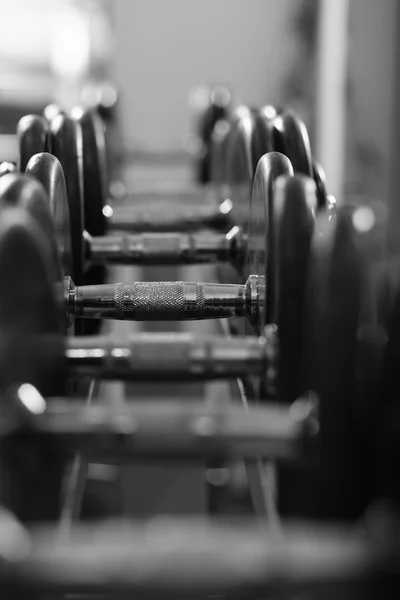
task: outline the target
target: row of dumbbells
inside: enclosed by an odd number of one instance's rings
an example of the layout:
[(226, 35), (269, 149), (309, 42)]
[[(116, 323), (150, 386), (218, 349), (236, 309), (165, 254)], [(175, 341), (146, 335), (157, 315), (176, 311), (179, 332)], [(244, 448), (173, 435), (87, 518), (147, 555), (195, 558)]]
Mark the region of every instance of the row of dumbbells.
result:
[[(279, 464), (278, 507), (283, 514), (338, 520), (359, 519), (377, 498), (388, 497), (396, 504), (397, 424), (397, 260), (384, 257), (386, 209), (378, 203), (348, 205), (337, 209), (325, 190), (319, 169), (314, 166), (305, 127), (292, 113), (241, 109), (229, 119), (218, 153), (224, 162), (222, 181), (213, 181), (210, 207), (226, 226), (226, 233), (176, 236), (196, 251), (197, 239), (226, 244), (224, 257), (236, 266), (236, 283), (163, 282), (84, 286), (86, 269), (97, 253), (99, 263), (123, 255), (122, 262), (136, 260), (125, 235), (122, 250), (113, 236), (99, 238), (83, 226), (82, 213), (110, 214), (104, 198), (93, 203), (84, 191), (101, 187), (101, 173), (85, 169), (101, 152), (99, 127), (90, 152), (79, 151), (79, 132), (96, 130), (96, 114), (86, 113), (77, 121), (59, 113), (50, 124), (44, 118), (27, 118), (18, 126), (23, 172), (4, 175), (0, 180), (1, 221), (0, 226), (0, 324), (3, 342), (0, 371), (4, 393), (4, 424), (2, 469), (8, 482), (1, 502), (24, 522), (56, 519), (64, 465), (76, 450), (93, 460), (120, 461), (140, 456), (173, 457), (198, 456), (221, 461), (230, 456), (274, 458)], [(156, 524), (139, 531), (97, 528), (61, 545), (55, 537), (32, 537), (6, 513), (3, 518), (12, 533), (11, 556), (3, 549), (10, 584), (86, 590), (110, 587), (177, 594), (199, 589), (200, 593), (228, 593), (242, 588), (254, 590), (285, 577), (298, 583), (358, 578), (388, 566), (394, 574), (398, 569), (394, 536), (396, 518), (386, 510), (368, 516), (367, 523), (376, 525), (367, 540), (354, 533), (315, 532), (315, 545), (306, 548), (308, 535), (288, 529), (287, 546), (261, 528), (204, 526)], [(258, 404), (248, 410), (223, 403), (216, 408), (158, 403), (150, 407), (136, 401), (119, 410), (65, 399), (67, 377), (72, 373), (116, 378), (151, 379), (243, 378), (249, 400)], [(98, 336), (66, 337), (65, 325), (77, 317), (151, 319), (239, 318), (238, 336), (137, 335), (131, 340)], [(172, 236), (160, 234), (156, 239), (164, 258)], [(203, 227), (214, 223), (203, 221), (201, 212), (185, 222)], [(125, 222), (141, 228), (136, 208)], [(91, 556), (85, 551), (95, 538), (98, 542)], [(182, 205), (176, 215), (176, 230), (182, 222)], [(304, 558), (299, 567), (291, 562), (290, 555)], [(210, 261), (222, 256), (209, 250)]]

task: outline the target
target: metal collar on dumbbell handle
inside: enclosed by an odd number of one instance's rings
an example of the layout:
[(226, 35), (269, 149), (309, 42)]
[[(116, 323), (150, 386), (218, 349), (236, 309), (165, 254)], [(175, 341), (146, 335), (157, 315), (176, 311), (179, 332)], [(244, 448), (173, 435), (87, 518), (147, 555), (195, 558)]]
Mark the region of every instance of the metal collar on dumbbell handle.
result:
[(138, 457), (189, 460), (194, 457), (202, 457), (212, 459), (239, 458), (260, 456), (285, 461), (297, 461), (306, 458), (307, 442), (310, 438), (311, 429), (307, 424), (307, 418), (298, 420), (292, 417), (289, 406), (269, 405), (254, 407), (248, 410), (241, 406), (230, 406), (226, 399), (210, 407), (201, 402), (178, 402), (164, 401), (148, 402), (136, 400), (116, 407), (111, 401), (103, 404), (88, 405), (86, 401), (76, 399), (72, 402), (61, 398), (49, 398), (46, 402), (46, 409), (39, 414), (33, 414), (25, 429), (43, 440), (45, 436), (56, 437), (60, 444), (65, 444), (69, 451), (82, 453), (86, 460), (114, 463), (129, 461)]
[(226, 203), (200, 206), (190, 209), (181, 204), (166, 202), (164, 207), (160, 206), (160, 210), (146, 210), (146, 206), (132, 206), (112, 208), (107, 205), (107, 210), (103, 211), (106, 217), (108, 229), (135, 232), (145, 232), (156, 231), (160, 232), (177, 231), (186, 231), (196, 229), (209, 228), (227, 230), (231, 228), (231, 219), (230, 210), (225, 209)]
[(245, 285), (208, 283), (172, 282), (146, 282), (122, 283), (76, 287), (70, 277), (64, 279), (64, 295), (66, 306), (66, 317), (69, 322), (75, 317), (141, 321), (194, 320), (215, 319), (245, 316), (252, 321), (257, 317), (260, 299), (263, 295), (260, 291), (261, 282), (259, 277), (252, 275)]
[(100, 237), (92, 237), (85, 231), (86, 258), (89, 263), (111, 263), (141, 265), (164, 264), (168, 265), (206, 263), (222, 261), (226, 262), (241, 263), (244, 258), (246, 239), (239, 227), (235, 227), (227, 234), (207, 232), (199, 233), (150, 233), (132, 234), (124, 233)]
[(177, 379), (193, 380), (234, 378), (247, 375), (265, 375), (269, 363), (268, 348), (268, 341), (264, 338), (249, 337), (233, 338), (222, 336), (198, 336), (186, 333), (135, 333), (134, 335), (119, 338), (112, 336), (89, 336), (67, 339), (66, 354), (70, 370), (75, 374), (102, 378), (147, 381)]

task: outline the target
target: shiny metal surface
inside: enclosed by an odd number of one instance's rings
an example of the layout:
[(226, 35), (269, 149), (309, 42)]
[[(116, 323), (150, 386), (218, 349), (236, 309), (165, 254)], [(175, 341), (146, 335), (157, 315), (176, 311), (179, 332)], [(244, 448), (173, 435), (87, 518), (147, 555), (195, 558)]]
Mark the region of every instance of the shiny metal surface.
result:
[(267, 153), (259, 161), (250, 198), (250, 209), (247, 235), (248, 243), (245, 270), (246, 275), (251, 274), (258, 275), (262, 296), (259, 303), (258, 319), (254, 323), (254, 330), (257, 335), (261, 335), (266, 324), (271, 323), (271, 304), (269, 286), (273, 281), (273, 228), (272, 217), (274, 198), (274, 184), (279, 175), (293, 175), (293, 168), (288, 158), (279, 153)]
[(138, 265), (174, 265), (219, 262), (231, 262), (239, 264), (243, 263), (247, 239), (238, 227), (228, 235), (207, 232), (186, 234), (182, 233), (154, 233), (130, 234), (124, 233), (100, 237), (92, 237), (86, 234), (86, 258), (89, 263), (112, 263)]
[(15, 163), (7, 161), (4, 161), (0, 163), (0, 177), (7, 174), (16, 172), (17, 171), (17, 167)]
[(106, 207), (107, 228), (111, 230), (123, 230), (133, 232), (156, 231), (186, 231), (196, 229), (208, 228), (228, 230), (231, 222), (231, 216), (232, 204), (222, 204), (213, 201), (195, 208), (191, 208), (178, 203), (166, 203), (165, 198), (158, 202), (154, 194), (148, 200), (150, 207), (145, 205), (135, 207), (131, 206), (124, 207), (114, 206)]
[(69, 338), (67, 342), (66, 354), (69, 370), (74, 374), (96, 377), (140, 381), (152, 381), (155, 377), (159, 380), (192, 380), (232, 378), (247, 374), (265, 374), (268, 359), (266, 339), (251, 337), (229, 338), (224, 336), (200, 335), (182, 333), (138, 333), (132, 336), (85, 336), (85, 338)]
[(72, 402), (61, 398), (50, 398), (44, 411), (33, 416), (22, 425), (36, 440), (54, 438), (61, 445), (65, 444), (70, 452), (79, 452), (86, 460), (107, 463), (132, 462), (141, 458), (186, 461), (194, 457), (222, 461), (252, 457), (256, 454), (284, 461), (301, 461), (307, 458), (306, 447), (313, 437), (307, 416), (299, 420), (295, 419), (287, 407), (272, 405), (247, 411), (242, 407), (229, 406), (228, 399), (219, 406), (208, 407), (202, 402), (187, 402), (155, 401), (151, 403), (137, 399), (118, 408), (113, 407), (111, 403), (91, 405), (77, 399)]
[(172, 281), (168, 282), (139, 282), (92, 286), (76, 286), (70, 277), (64, 278), (64, 292), (66, 317), (107, 318), (122, 320), (195, 320), (229, 318), (239, 316), (244, 316), (252, 320), (258, 319), (258, 312), (263, 292), (257, 277), (253, 275), (244, 285)]

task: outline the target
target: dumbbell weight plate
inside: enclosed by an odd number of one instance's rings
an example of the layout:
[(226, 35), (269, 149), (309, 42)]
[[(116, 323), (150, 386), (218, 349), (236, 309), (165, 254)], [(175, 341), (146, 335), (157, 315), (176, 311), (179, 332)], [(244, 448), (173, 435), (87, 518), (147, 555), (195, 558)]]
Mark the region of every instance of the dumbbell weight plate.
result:
[(289, 159), (281, 154), (275, 152), (264, 155), (259, 161), (250, 198), (250, 203), (248, 233), (248, 245), (245, 269), (245, 278), (251, 274), (265, 274), (265, 288), (266, 296), (260, 306), (260, 310), (257, 322), (254, 326), (254, 332), (258, 335), (262, 335), (264, 327), (270, 320), (268, 299), (270, 295), (268, 288), (272, 272), (271, 241), (272, 231), (271, 216), (273, 197), (273, 186), (276, 179), (282, 175), (293, 175), (293, 170)]
[(106, 224), (103, 209), (107, 202), (107, 185), (105, 136), (103, 123), (99, 115), (94, 111), (90, 110), (82, 111), (77, 120), (82, 130), (83, 152), (83, 179), (84, 201), (84, 217), (85, 229), (93, 236), (101, 236), (106, 234)]
[[(26, 209), (2, 206), (0, 230), (0, 275), (4, 283), (1, 287), (0, 298), (1, 361), (0, 378), (0, 386), (3, 390), (10, 384), (17, 382), (30, 382), (46, 395), (63, 393), (64, 347), (58, 345), (63, 338), (64, 330), (61, 325), (60, 312), (54, 298), (54, 280), (52, 280), (52, 261), (49, 248), (44, 242), (42, 231)], [(44, 337), (43, 352), (36, 351), (36, 343)], [(52, 368), (47, 368), (50, 356)]]
[(306, 126), (292, 111), (285, 111), (275, 117), (274, 124), (274, 149), (286, 155), (291, 161), (295, 172), (306, 176), (313, 177), (313, 165), (311, 147)]
[[(44, 243), (48, 244), (53, 264), (52, 272), (48, 274), (53, 282), (60, 281), (61, 274), (66, 275), (71, 272), (71, 254), (68, 221), (68, 208), (65, 197), (63, 202), (52, 203), (50, 209), (52, 214), (49, 213), (49, 200), (43, 187), (40, 183), (41, 178), (47, 178), (46, 184), (51, 188), (58, 189), (60, 185), (59, 177), (63, 175), (61, 169), (56, 171), (50, 167), (56, 159), (45, 152), (43, 161), (36, 161), (34, 156), (30, 162), (31, 167), (30, 172), (39, 179), (16, 173), (6, 175), (0, 179), (0, 208), (12, 207), (12, 206), (26, 209), (40, 225), (44, 234)], [(53, 199), (57, 196), (54, 192)]]
[[(275, 333), (270, 325), (267, 335), (277, 335), (278, 344), (271, 349), (277, 353), (273, 356), (264, 386), (259, 388), (260, 400), (272, 398), (280, 403), (291, 405), (303, 395), (305, 390), (304, 367), (304, 349), (305, 345), (304, 312), (308, 266), (312, 239), (315, 226), (315, 218), (317, 207), (317, 197), (315, 184), (310, 178), (300, 175), (292, 177), (286, 176), (281, 177), (276, 181), (271, 194), (271, 229), (273, 233), (270, 256), (273, 260), (273, 272), (270, 280), (269, 311), (269, 322), (278, 328)], [(292, 491), (305, 484), (304, 472), (298, 466), (282, 465), (279, 469), (277, 480), (277, 497), (279, 501), (279, 513), (284, 515), (296, 513), (298, 506), (298, 496)]]
[(26, 166), (32, 156), (38, 153), (50, 151), (50, 131), (48, 122), (44, 117), (36, 115), (26, 115), (18, 122), (17, 129), (17, 135), (19, 150), (19, 159), (18, 170), (24, 174)]
[(278, 328), (279, 346), (277, 369), (278, 378), (277, 395), (279, 401), (289, 405), (303, 394), (305, 385), (302, 360), (304, 352), (304, 311), (306, 292), (306, 284), (311, 244), (315, 226), (315, 218), (317, 210), (317, 191), (313, 180), (305, 176), (297, 175), (293, 177), (283, 176), (278, 179), (273, 186), (271, 211), (272, 251), (270, 255), (273, 260), (274, 271), (270, 283), (270, 307), (266, 322), (276, 324)]
[[(273, 146), (273, 133), (271, 116), (275, 114), (273, 107), (265, 107), (261, 109), (249, 109), (241, 106), (232, 116), (233, 123), (226, 145), (225, 169), (226, 177), (225, 195), (232, 202), (231, 223), (239, 225), (246, 231), (250, 226), (250, 200), (254, 177), (258, 162), (263, 155), (272, 150)], [(243, 266), (236, 265), (232, 266), (223, 264), (219, 269), (219, 279), (225, 283), (231, 283), (237, 281), (238, 271), (242, 277), (244, 271)]]
[[(52, 264), (47, 247), (43, 245), (43, 234), (27, 211), (19, 208), (2, 208), (0, 224), (0, 276), (3, 283), (0, 290), (0, 386), (3, 394), (11, 384), (21, 386), (21, 405), (7, 405), (6, 395), (2, 401), (2, 432), (6, 427), (8, 414), (13, 418), (20, 416), (23, 425), (24, 411), (39, 412), (43, 409), (41, 397), (26, 386), (27, 382), (33, 385), (44, 395), (65, 394), (65, 354), (63, 334), (60, 330), (59, 312), (54, 295), (54, 284), (50, 277)], [(23, 521), (55, 519), (58, 515), (60, 492), (63, 474), (62, 469), (65, 458), (58, 444), (46, 441), (31, 443), (29, 436), (22, 427), (21, 433), (1, 435), (1, 479), (0, 494), (2, 506), (10, 509)]]
[[(83, 146), (83, 174), (84, 226), (86, 231), (93, 236), (101, 236), (106, 234), (106, 224), (103, 209), (107, 202), (108, 184), (104, 124), (99, 114), (93, 110), (86, 110), (81, 113), (77, 119), (82, 132)], [(84, 280), (86, 285), (105, 283), (107, 270), (106, 265), (92, 265), (87, 268), (84, 267)], [(101, 324), (94, 322), (85, 323), (85, 331), (89, 334), (99, 333)]]
[(29, 162), (26, 170), (27, 176), (31, 176), (40, 182), (46, 191), (48, 196), (47, 200), (49, 204), (53, 227), (55, 231), (57, 247), (61, 259), (63, 275), (69, 275), (72, 271), (73, 264), (70, 227), (70, 218), (68, 200), (64, 175), (58, 159), (49, 153), (34, 155)]
[(73, 277), (82, 284), (84, 283), (84, 243), (83, 234), (84, 226), (83, 151), (83, 140), (81, 126), (70, 117), (59, 113), (50, 123), (52, 154), (57, 157), (60, 162), (64, 172), (69, 207), (71, 240), (73, 267)]
[(339, 209), (336, 218), (330, 219), (328, 214), (321, 214), (312, 244), (309, 275), (305, 325), (308, 338), (306, 357), (308, 368), (307, 386), (319, 397), (320, 439), (320, 459), (311, 484), (314, 489), (304, 509), (308, 516), (332, 519), (350, 519), (359, 517), (371, 500), (371, 426), (372, 406), (376, 400), (374, 383), (370, 378), (373, 371), (365, 360), (371, 354), (369, 341), (374, 338), (373, 332), (379, 330), (378, 324), (372, 320), (370, 285), (374, 285), (371, 275), (377, 262), (382, 260), (385, 220), (385, 209), (378, 203), (367, 205), (346, 206)]

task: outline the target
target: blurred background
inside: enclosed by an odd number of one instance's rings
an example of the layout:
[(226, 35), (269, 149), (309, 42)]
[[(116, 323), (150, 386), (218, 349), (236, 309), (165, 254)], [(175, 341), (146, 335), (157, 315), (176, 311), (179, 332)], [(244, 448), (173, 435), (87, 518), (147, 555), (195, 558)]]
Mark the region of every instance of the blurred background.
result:
[(1, 159), (10, 159), (15, 149), (12, 135), (19, 117), (62, 99), (64, 107), (96, 102), (97, 87), (102, 85), (102, 100), (111, 106), (118, 96), (118, 117), (124, 146), (137, 152), (173, 150), (178, 152), (190, 143), (190, 95), (199, 84), (224, 84), (232, 89), (238, 102), (254, 105), (269, 103), (289, 105), (298, 111), (310, 129), (315, 153), (327, 172), (331, 190), (339, 199), (348, 192), (375, 195), (392, 202), (396, 194), (397, 135), (396, 112), (398, 57), (396, 33), (399, 23), (398, 0), (228, 0), (19, 0), (10, 3), (0, 0), (0, 109)]
[[(0, 160), (17, 160), (17, 147), (14, 133), (19, 118), (28, 113), (39, 113), (50, 103), (61, 104), (66, 111), (78, 105), (100, 105), (115, 127), (114, 151), (137, 159), (125, 173), (128, 187), (147, 178), (144, 156), (168, 156), (168, 173), (172, 167), (180, 178), (190, 178), (190, 173), (179, 159), (195, 149), (194, 116), (204, 97), (204, 86), (221, 84), (232, 90), (235, 102), (255, 106), (269, 104), (292, 107), (308, 125), (315, 156), (325, 169), (330, 190), (341, 204), (349, 193), (376, 197), (387, 203), (391, 211), (392, 245), (399, 245), (400, 207), (397, 178), (400, 161), (400, 119), (397, 112), (397, 99), (400, 92), (399, 46), (400, 0), (186, 0), (0, 0)], [(132, 467), (128, 479), (141, 482), (140, 493), (118, 476), (118, 485), (125, 486), (125, 502), (135, 514), (158, 509), (181, 512), (206, 503), (202, 465), (196, 470), (192, 466), (174, 476), (167, 468), (157, 470), (157, 484), (153, 472), (145, 465)], [(96, 465), (89, 473), (93, 480), (116, 476)], [(120, 281), (141, 276), (132, 270), (121, 275)], [(211, 473), (217, 486), (223, 481), (223, 474)], [(174, 279), (177, 275), (164, 269), (161, 277)], [(205, 280), (202, 275), (192, 273), (190, 280)], [(156, 278), (154, 269), (147, 277)], [(160, 158), (158, 174), (163, 170)], [(157, 506), (149, 506), (149, 497)], [(169, 392), (176, 395), (176, 387)]]

